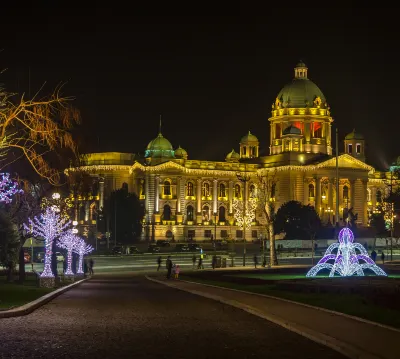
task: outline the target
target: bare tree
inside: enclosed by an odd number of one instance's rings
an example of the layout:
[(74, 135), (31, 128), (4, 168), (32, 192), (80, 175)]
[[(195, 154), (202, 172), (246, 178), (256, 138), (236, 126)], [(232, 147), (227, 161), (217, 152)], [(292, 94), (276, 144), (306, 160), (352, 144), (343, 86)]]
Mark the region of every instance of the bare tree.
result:
[(0, 88), (0, 149), (1, 161), (0, 170), (19, 159), (25, 158), (39, 176), (47, 179), (51, 184), (56, 185), (61, 180), (59, 171), (51, 167), (47, 155), (54, 152), (59, 148), (65, 148), (76, 152), (76, 145), (70, 132), (74, 125), (80, 122), (80, 116), (78, 111), (69, 105), (72, 98), (62, 96), (60, 92), (62, 87), (60, 85), (49, 97), (39, 97), (39, 92), (31, 99), (26, 99), (23, 94), (19, 97)]
[(276, 170), (263, 169), (258, 172), (257, 177), (258, 182), (257, 187), (257, 196), (259, 204), (259, 208), (263, 216), (267, 234), (269, 240), (270, 246), (270, 261), (271, 265), (277, 265), (278, 263), (275, 247), (274, 219), (275, 217), (275, 206), (276, 186), (278, 181), (277, 174)]

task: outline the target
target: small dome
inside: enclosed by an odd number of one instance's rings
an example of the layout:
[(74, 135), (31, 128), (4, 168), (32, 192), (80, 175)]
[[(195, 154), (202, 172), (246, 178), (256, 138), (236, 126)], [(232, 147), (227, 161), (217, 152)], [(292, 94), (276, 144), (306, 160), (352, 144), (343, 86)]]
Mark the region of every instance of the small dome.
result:
[(301, 131), (298, 127), (291, 125), (284, 130), (282, 134), (285, 135), (301, 135)]
[(240, 157), (239, 153), (235, 152), (235, 151), (233, 148), (232, 150), (226, 157), (226, 161), (231, 161), (231, 162), (235, 161), (239, 161)]
[(240, 142), (241, 143), (258, 142), (259, 142), (257, 137), (252, 134), (251, 134), (250, 130), (247, 135), (243, 136)]
[(175, 157), (178, 158), (182, 158), (186, 159), (188, 156), (188, 155), (187, 151), (179, 146), (175, 151)]
[(355, 130), (354, 128), (352, 132), (345, 136), (345, 140), (364, 140), (364, 136), (362, 134), (355, 132)]
[(302, 67), (307, 68), (306, 64), (305, 64), (301, 59), (298, 64), (296, 66), (297, 68)]
[(170, 142), (159, 133), (157, 137), (149, 143), (145, 152), (145, 157), (161, 157), (174, 158), (174, 153), (173, 148)]

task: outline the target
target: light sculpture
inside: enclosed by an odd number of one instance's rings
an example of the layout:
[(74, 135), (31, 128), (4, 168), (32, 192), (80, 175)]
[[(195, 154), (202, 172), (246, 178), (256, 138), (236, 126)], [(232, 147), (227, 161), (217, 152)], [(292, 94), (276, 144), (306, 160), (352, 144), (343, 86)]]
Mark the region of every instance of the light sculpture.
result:
[(255, 217), (255, 214), (257, 206), (257, 199), (254, 197), (250, 197), (248, 201), (247, 200), (246, 210), (244, 214), (243, 208), (244, 204), (243, 201), (241, 201), (235, 198), (233, 202), (234, 213), (234, 217), (236, 221), (239, 228), (244, 229), (244, 228), (249, 229), (251, 228), (251, 225)]
[(44, 269), (40, 277), (54, 277), (51, 266), (52, 260), (52, 247), (54, 241), (71, 223), (50, 208), (47, 208), (45, 212), (38, 217), (36, 216), (33, 220), (29, 219), (28, 225), (24, 224), (24, 228), (35, 237), (43, 238), (45, 241), (45, 248)]
[[(376, 275), (383, 276), (388, 276), (380, 267), (379, 268), (369, 256), (365, 248), (359, 243), (354, 243), (354, 236), (352, 231), (347, 227), (342, 229), (339, 233), (338, 239), (339, 243), (332, 243), (327, 249), (323, 258), (313, 267), (309, 271), (306, 275), (308, 277), (315, 277), (319, 271), (326, 269), (330, 269), (329, 277), (333, 277), (336, 273), (342, 276), (350, 276), (355, 275), (360, 276), (364, 276), (364, 269), (371, 269)], [(334, 249), (338, 252), (333, 253)], [(333, 261), (333, 263), (329, 263), (329, 261)]]
[(8, 173), (0, 173), (0, 202), (11, 203), (13, 194), (22, 193), (24, 191), (18, 188), (18, 183), (10, 179), (10, 174)]
[(77, 244), (74, 248), (73, 251), (79, 255), (79, 262), (78, 267), (77, 274), (84, 274), (83, 267), (83, 259), (84, 255), (88, 254), (94, 250), (94, 248), (90, 245), (85, 242), (84, 239), (80, 238)]
[(74, 275), (73, 271), (72, 270), (72, 254), (73, 250), (80, 242), (81, 238), (75, 234), (74, 234), (72, 229), (68, 230), (68, 231), (61, 235), (57, 242), (58, 247), (62, 248), (67, 250), (67, 268), (65, 272), (65, 275)]

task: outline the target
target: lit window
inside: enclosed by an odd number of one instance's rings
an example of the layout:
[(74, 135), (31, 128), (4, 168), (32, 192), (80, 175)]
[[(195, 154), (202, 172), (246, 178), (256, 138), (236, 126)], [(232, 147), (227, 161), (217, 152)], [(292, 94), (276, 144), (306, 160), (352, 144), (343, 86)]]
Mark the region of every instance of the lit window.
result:
[(309, 198), (313, 198), (315, 197), (314, 192), (314, 186), (313, 184), (309, 184)]
[(349, 197), (349, 188), (346, 186), (344, 186), (343, 189), (343, 197), (344, 199), (348, 199)]
[(187, 196), (193, 196), (194, 190), (193, 192), (194, 187), (192, 182), (188, 182), (187, 185)]
[(171, 185), (169, 181), (165, 181), (164, 184), (164, 195), (171, 195)]
[(241, 195), (241, 190), (239, 185), (237, 183), (235, 186), (235, 192), (234, 190), (235, 198), (239, 198), (241, 197), (240, 193)]
[(207, 197), (210, 195), (210, 184), (206, 182), (206, 183), (203, 184), (203, 191), (202, 196)]
[(225, 207), (221, 206), (220, 208), (219, 206), (219, 220), (220, 222), (224, 222), (226, 221), (225, 214), (226, 212)]
[(219, 197), (225, 197), (226, 195), (226, 189), (225, 185), (221, 183), (219, 187)]
[(352, 154), (352, 150), (353, 152), (352, 148), (352, 144), (348, 144), (348, 153), (351, 154)]
[(361, 144), (356, 144), (356, 153), (359, 154), (361, 153)]
[(194, 219), (194, 211), (193, 206), (189, 205), (187, 208), (187, 220), (189, 221), (193, 221)]

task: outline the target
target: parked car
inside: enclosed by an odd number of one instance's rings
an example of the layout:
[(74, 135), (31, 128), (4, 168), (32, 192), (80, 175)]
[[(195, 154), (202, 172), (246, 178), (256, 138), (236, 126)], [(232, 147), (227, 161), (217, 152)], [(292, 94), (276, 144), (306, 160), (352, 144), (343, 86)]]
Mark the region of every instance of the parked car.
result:
[(189, 251), (199, 251), (203, 248), (201, 246), (195, 243), (191, 243), (188, 245)]
[(159, 247), (154, 244), (150, 244), (148, 248), (147, 252), (152, 253), (156, 253), (160, 251), (160, 247)]
[(115, 247), (113, 247), (112, 250), (112, 254), (119, 255), (121, 255), (123, 253), (122, 248), (123, 247), (117, 246)]
[(176, 244), (175, 249), (177, 252), (181, 252), (188, 251), (190, 250), (188, 245), (184, 244)]
[(24, 252), (24, 263), (30, 263), (31, 261), (31, 256), (28, 252)]
[(127, 246), (127, 250), (126, 253), (129, 254), (139, 254), (141, 253), (137, 248), (136, 246), (129, 246), (128, 248)]
[(156, 242), (157, 246), (168, 246), (168, 247), (170, 246), (170, 242), (167, 240), (157, 240)]
[(61, 262), (64, 261), (64, 256), (61, 252), (57, 252), (55, 253), (57, 262)]

